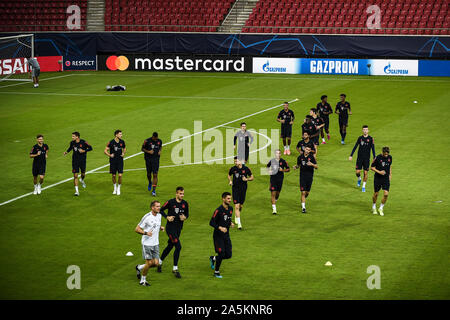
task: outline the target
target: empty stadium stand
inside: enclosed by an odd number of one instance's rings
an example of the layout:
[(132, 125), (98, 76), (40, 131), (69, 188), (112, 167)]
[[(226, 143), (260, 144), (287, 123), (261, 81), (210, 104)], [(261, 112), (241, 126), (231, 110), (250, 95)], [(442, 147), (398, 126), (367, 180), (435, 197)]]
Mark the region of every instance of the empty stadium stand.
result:
[(225, 17), (235, 0), (127, 0), (106, 0), (105, 13), (105, 31), (170, 31), (193, 32), (215, 32)]
[[(247, 16), (248, 18), (241, 32), (250, 33), (281, 33), (348, 34), (387, 34), (416, 35), (450, 35), (450, 20), (449, 9), (450, 5), (448, 0), (327, 0), (259, 0), (250, 15), (241, 15), (236, 20), (242, 20), (242, 26)], [(94, 0), (103, 4), (101, 13), (95, 13), (93, 0), (0, 0), (0, 32), (44, 31), (71, 31), (66, 27), (67, 16), (66, 10), (69, 5), (76, 4), (81, 8), (81, 31), (91, 30), (100, 31), (121, 31), (216, 32), (220, 30), (229, 30), (239, 33), (240, 26), (234, 29), (219, 28), (235, 4), (245, 0)], [(366, 22), (371, 14), (366, 12), (368, 5), (377, 4), (381, 10), (381, 29), (367, 29)], [(97, 16), (98, 22), (87, 24), (89, 2), (91, 6), (90, 16)], [(104, 4), (104, 25), (103, 20), (103, 6)]]
[[(242, 32), (271, 33), (314, 33), (337, 34), (401, 34), (405, 35), (432, 34), (449, 35), (450, 17), (448, 13), (449, 3), (444, 0), (380, 0), (374, 1), (363, 0), (359, 1), (345, 0), (279, 0), (275, 1), (269, 0), (260, 0), (247, 21)], [(377, 4), (381, 10), (381, 29), (375, 29), (369, 30), (366, 26), (366, 22), (369, 15), (366, 10), (371, 4)]]
[(0, 0), (0, 32), (40, 31), (69, 31), (66, 24), (68, 16), (66, 12), (69, 5), (78, 5), (81, 10), (81, 27), (80, 31), (86, 30), (86, 17), (88, 0), (57, 0), (53, 1), (43, 0)]

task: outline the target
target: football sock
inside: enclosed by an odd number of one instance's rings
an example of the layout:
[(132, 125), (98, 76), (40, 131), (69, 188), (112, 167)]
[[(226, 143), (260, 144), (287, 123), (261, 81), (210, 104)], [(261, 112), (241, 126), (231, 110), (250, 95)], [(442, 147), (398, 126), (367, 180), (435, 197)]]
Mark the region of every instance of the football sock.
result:
[(272, 204), (273, 212), (276, 212), (276, 205), (274, 204)]
[(366, 184), (366, 182), (363, 182), (363, 186), (361, 187), (365, 188)]
[(373, 203), (373, 204), (372, 208), (375, 209), (376, 209), (376, 203)]
[(143, 265), (138, 265), (138, 268), (141, 272), (143, 268), (144, 268), (145, 264), (141, 264)]
[(305, 207), (305, 203), (303, 201), (301, 204), (303, 209), (307, 208)]
[(143, 276), (142, 274), (140, 283), (146, 282), (146, 276)]
[(75, 186), (75, 191), (78, 193), (79, 192), (78, 187), (79, 186)]
[(153, 191), (156, 191), (156, 187), (158, 187), (156, 185), (152, 185), (153, 189)]
[(380, 209), (383, 209), (384, 205), (382, 202), (380, 205)]
[(173, 266), (173, 271), (177, 271), (178, 269), (178, 267), (177, 266)]
[(163, 262), (160, 258), (159, 261), (159, 265), (162, 265)]
[(242, 223), (240, 222), (240, 218), (237, 218), (235, 219), (237, 224), (238, 224)]

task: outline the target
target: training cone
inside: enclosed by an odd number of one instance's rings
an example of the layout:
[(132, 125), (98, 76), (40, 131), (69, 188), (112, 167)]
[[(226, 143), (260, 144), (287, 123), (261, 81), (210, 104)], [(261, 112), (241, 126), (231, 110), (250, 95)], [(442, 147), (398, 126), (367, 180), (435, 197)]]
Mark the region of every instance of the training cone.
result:
[(127, 251), (126, 256), (133, 256), (133, 253), (132, 252), (128, 252)]
[(329, 261), (328, 260), (325, 264), (325, 266), (332, 266), (332, 263)]

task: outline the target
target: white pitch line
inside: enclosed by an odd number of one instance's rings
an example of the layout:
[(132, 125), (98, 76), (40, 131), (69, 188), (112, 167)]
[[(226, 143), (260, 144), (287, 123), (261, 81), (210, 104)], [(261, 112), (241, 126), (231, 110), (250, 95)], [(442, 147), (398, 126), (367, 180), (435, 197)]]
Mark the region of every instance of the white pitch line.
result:
[[(370, 81), (409, 82), (423, 81), (426, 82), (449, 82), (449, 80), (429, 79), (423, 79), (420, 77), (411, 77), (407, 80), (393, 79), (393, 76), (389, 78), (385, 76), (358, 76), (354, 78), (337, 78), (344, 75), (336, 75), (336, 79), (322, 74), (315, 77), (306, 77), (299, 74), (297, 78), (291, 75), (283, 77), (277, 76), (269, 76), (261, 74), (261, 76), (248, 76), (243, 74), (242, 76), (231, 76), (197, 75), (162, 74), (130, 74), (120, 73), (118, 76), (117, 72), (113, 77), (158, 77), (181, 78), (194, 78), (198, 79), (205, 78), (232, 79), (251, 79), (274, 80), (272, 79), (281, 80), (315, 80), (320, 81), (324, 80), (337, 81)], [(99, 74), (86, 73), (82, 74), (73, 74), (77, 76), (105, 76), (110, 77), (114, 75), (110, 74)]]
[[(56, 79), (68, 77), (75, 75), (73, 74), (67, 74), (69, 75), (65, 75), (53, 77), (41, 79), (38, 81), (43, 81)], [(9, 85), (1, 86), (0, 85), (0, 89), (8, 87), (16, 86), (26, 84), (32, 84), (32, 82), (24, 82), (22, 83), (18, 83)]]
[[(204, 130), (173, 140), (163, 145), (163, 146), (171, 144), (202, 133), (213, 130), (220, 127), (224, 127), (234, 122), (251, 117), (270, 110), (281, 107), (284, 104), (279, 104), (245, 116), (236, 119)], [(0, 202), (0, 206), (2, 206), (33, 194), (32, 192), (29, 193), (25, 194), (1, 203)], [(45, 187), (41, 190), (45, 190), (66, 182), (71, 180), (74, 178), (72, 177), (66, 179)], [(89, 171), (85, 174), (93, 173), (99, 170), (109, 166), (109, 164), (104, 165)], [(142, 151), (124, 158), (124, 160), (129, 159), (144, 153)], [(297, 98), (288, 102), (291, 103), (298, 101)]]
[(65, 93), (43, 92), (20, 92), (6, 91), (4, 92), (0, 91), (0, 94), (23, 95), (39, 95), (62, 96), (71, 96), (94, 97), (110, 97), (115, 98), (119, 97), (124, 98), (149, 98), (172, 99), (189, 99), (220, 100), (239, 100), (262, 101), (282, 101), (287, 100), (284, 98), (259, 98), (253, 97), (249, 98), (241, 97), (218, 97), (196, 96), (180, 96), (158, 95), (131, 95), (123, 94), (125, 95), (113, 94), (92, 94), (70, 93)]
[[(205, 164), (206, 163), (219, 161), (234, 158), (234, 155), (225, 157), (213, 159), (204, 161), (189, 163), (185, 163), (172, 165), (160, 166), (160, 168), (168, 168), (184, 166), (193, 165)], [(253, 132), (266, 138), (268, 142), (267, 144), (260, 148), (256, 150), (250, 151), (249, 154), (255, 153), (265, 149), (266, 148), (272, 144), (272, 140), (267, 136), (261, 133), (257, 132), (253, 130), (248, 130), (249, 132)], [(147, 169), (145, 168), (135, 168), (131, 169), (126, 169), (122, 170), (125, 172), (138, 171), (142, 171)], [(109, 173), (109, 171), (95, 171), (97, 172), (92, 172), (95, 173)], [(237, 128), (226, 126), (222, 126), (224, 127), (238, 130), (241, 128)]]

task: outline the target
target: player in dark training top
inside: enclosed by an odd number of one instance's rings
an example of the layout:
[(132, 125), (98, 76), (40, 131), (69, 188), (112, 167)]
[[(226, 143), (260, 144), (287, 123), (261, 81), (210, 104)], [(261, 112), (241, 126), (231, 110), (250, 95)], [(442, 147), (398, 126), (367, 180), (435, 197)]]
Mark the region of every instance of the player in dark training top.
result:
[[(164, 250), (161, 256), (159, 265), (157, 269), (160, 273), (163, 261), (173, 248), (176, 247), (173, 256), (173, 272), (176, 278), (182, 278), (178, 270), (178, 265), (181, 249), (180, 237), (184, 222), (189, 216), (189, 208), (188, 204), (184, 199), (184, 187), (176, 187), (176, 194), (175, 198), (169, 200), (162, 206), (160, 214), (167, 219), (166, 232), (169, 238), (167, 247)], [(167, 214), (164, 213), (167, 209)]]
[[(108, 143), (104, 151), (105, 154), (109, 157), (110, 165), (110, 172), (112, 175), (112, 180), (114, 187), (113, 194), (120, 195), (121, 192), (120, 187), (121, 189), (123, 170), (123, 162), (124, 162), (123, 158), (126, 152), (126, 146), (124, 140), (122, 140), (122, 130), (117, 130), (114, 132), (115, 138)], [(116, 186), (116, 174), (118, 174), (118, 182)]]
[(337, 103), (335, 110), (335, 111), (339, 116), (339, 125), (341, 137), (341, 144), (345, 144), (346, 130), (346, 129), (348, 125), (348, 116), (352, 114), (350, 104), (346, 99), (346, 95), (341, 93), (340, 97), (341, 101)]
[(271, 159), (268, 163), (266, 167), (268, 168), (268, 172), (270, 176), (270, 186), (269, 190), (271, 194), (272, 211), (274, 215), (277, 214), (276, 203), (279, 197), (282, 188), (284, 176), (284, 172), (289, 172), (290, 170), (288, 163), (283, 159), (281, 157), (281, 151), (276, 149), (275, 154), (275, 158)]
[(229, 183), (232, 187), (232, 192), (233, 200), (235, 207), (235, 222), (238, 226), (238, 229), (241, 230), (242, 228), (240, 217), (245, 200), (247, 188), (247, 181), (251, 181), (255, 179), (251, 171), (247, 166), (243, 165), (241, 161), (235, 156), (235, 166), (229, 169), (228, 177)]
[(81, 176), (79, 180), (84, 188), (86, 188), (85, 180), (87, 152), (92, 151), (92, 146), (88, 144), (84, 139), (80, 139), (80, 132), (73, 132), (72, 135), (72, 141), (71, 141), (68, 149), (63, 154), (64, 156), (73, 150), (72, 159), (72, 171), (74, 178), (75, 196), (79, 196), (78, 179), (78, 174), (81, 170)]
[(283, 140), (284, 150), (284, 154), (286, 155), (291, 155), (290, 148), (292, 132), (292, 127), (295, 117), (294, 118), (294, 113), (293, 111), (289, 109), (289, 104), (288, 102), (284, 102), (283, 106), (283, 110), (280, 111), (277, 118), (277, 121), (281, 123), (281, 133), (280, 135)]
[(306, 213), (306, 205), (305, 207), (306, 199), (310, 192), (311, 187), (313, 182), (314, 170), (318, 168), (316, 161), (314, 157), (311, 152), (311, 148), (308, 146), (306, 146), (304, 153), (298, 156), (297, 160), (297, 164), (292, 168), (296, 169), (300, 168), (300, 183), (301, 197), (302, 213)]
[(315, 134), (311, 137), (310, 137), (314, 144), (316, 148), (315, 152), (315, 156), (317, 156), (319, 143), (319, 137), (320, 131), (324, 126), (325, 124), (322, 118), (318, 116), (318, 112), (316, 108), (311, 108), (310, 111), (310, 116), (312, 117), (311, 121), (314, 125), (316, 130)]
[(373, 214), (377, 214), (376, 205), (379, 190), (383, 189), (384, 192), (378, 212), (379, 212), (380, 216), (384, 216), (383, 209), (388, 197), (390, 187), (390, 183), (392, 176), (392, 158), (389, 147), (382, 147), (382, 154), (379, 154), (373, 161), (371, 165), (371, 170), (375, 172), (374, 179), (374, 186), (373, 203), (372, 208)]
[(221, 264), (224, 259), (230, 259), (232, 256), (232, 245), (229, 233), (230, 227), (234, 227), (232, 220), (232, 215), (233, 209), (231, 205), (231, 194), (225, 191), (222, 195), (222, 204), (215, 210), (210, 222), (210, 226), (214, 228), (213, 236), (213, 240), (216, 256), (210, 256), (210, 265), (211, 269), (215, 270), (213, 275), (217, 278), (223, 278), (220, 274), (220, 268)]
[(318, 132), (313, 122), (313, 118), (310, 114), (306, 115), (304, 122), (302, 125), (302, 136), (304, 132), (307, 132), (312, 143), (313, 142), (314, 144), (314, 140), (313, 136), (317, 136), (318, 134)]
[(368, 172), (370, 163), (370, 153), (372, 150), (373, 158), (375, 158), (375, 154), (374, 139), (368, 135), (369, 131), (368, 127), (366, 124), (362, 127), (363, 135), (358, 138), (352, 151), (349, 157), (349, 161), (351, 161), (354, 153), (359, 146), (358, 155), (356, 163), (356, 175), (358, 180), (357, 183), (357, 187), (361, 187), (361, 176), (360, 174), (361, 170), (364, 170), (364, 175), (363, 179), (362, 192), (366, 192), (366, 184), (368, 176)]
[[(34, 190), (33, 194), (41, 194), (41, 187), (43, 183), (45, 175), (46, 169), (46, 160), (48, 157), (49, 148), (47, 144), (44, 144), (44, 139), (43, 135), (38, 134), (36, 138), (38, 142), (32, 148), (30, 152), (30, 156), (33, 160), (32, 171), (33, 176)], [(39, 183), (38, 180), (38, 175), (39, 177)]]
[[(143, 144), (141, 149), (144, 153), (144, 158), (145, 158), (147, 174), (148, 184), (148, 191), (152, 191), (152, 195), (156, 197), (156, 190), (158, 179), (158, 172), (159, 168), (160, 156), (162, 148), (162, 141), (158, 137), (158, 133), (154, 131), (152, 137), (145, 140)], [(152, 173), (153, 175), (153, 181), (152, 178)]]
[(320, 129), (322, 140), (322, 144), (325, 144), (324, 132), (324, 128), (327, 135), (327, 139), (330, 140), (329, 127), (329, 115), (333, 113), (333, 110), (331, 106), (327, 101), (327, 95), (323, 95), (321, 96), (321, 100), (322, 101), (317, 104), (316, 108), (319, 112), (319, 116), (321, 117), (324, 122), (324, 127)]
[(311, 151), (312, 155), (313, 153), (315, 158), (315, 152), (316, 150), (314, 145), (309, 136), (308, 132), (305, 131), (303, 134), (303, 139), (299, 141), (296, 148), (300, 155), (304, 153), (305, 147), (310, 147)]

